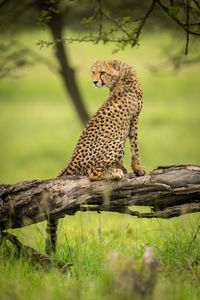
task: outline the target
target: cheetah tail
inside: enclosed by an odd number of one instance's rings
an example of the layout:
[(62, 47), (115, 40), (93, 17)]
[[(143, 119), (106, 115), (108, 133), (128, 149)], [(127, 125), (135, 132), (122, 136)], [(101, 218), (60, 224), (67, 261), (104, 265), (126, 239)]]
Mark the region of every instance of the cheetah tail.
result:
[(49, 254), (56, 251), (56, 247), (57, 233), (58, 219), (48, 219), (47, 222), (46, 233), (47, 231), (46, 246), (45, 244), (46, 253)]
[(69, 174), (67, 172), (67, 167), (65, 168), (59, 173), (57, 177), (61, 177)]
[(68, 175), (74, 175), (74, 173), (70, 170), (69, 165), (63, 169), (58, 175), (57, 177), (60, 177)]

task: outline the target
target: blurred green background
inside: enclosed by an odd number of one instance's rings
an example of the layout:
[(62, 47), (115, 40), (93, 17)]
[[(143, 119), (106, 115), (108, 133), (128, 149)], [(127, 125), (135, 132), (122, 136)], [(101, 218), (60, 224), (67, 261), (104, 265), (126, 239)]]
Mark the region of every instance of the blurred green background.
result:
[[(86, 106), (91, 116), (107, 98), (109, 91), (105, 89), (95, 89), (92, 84), (90, 70), (95, 59), (102, 60), (113, 58), (124, 61), (133, 66), (141, 83), (144, 95), (144, 104), (139, 121), (139, 146), (141, 162), (149, 171), (159, 165), (190, 163), (196, 164), (200, 163), (200, 141), (199, 136), (200, 120), (199, 116), (200, 106), (199, 96), (200, 92), (200, 72), (199, 65), (190, 65), (175, 73), (169, 70), (166, 64), (161, 65), (167, 59), (163, 54), (163, 50), (168, 44), (171, 36), (166, 33), (162, 35), (156, 34), (145, 35), (144, 42), (140, 46), (112, 55), (112, 46), (75, 43), (67, 45), (70, 61), (76, 72), (78, 84)], [(82, 125), (70, 100), (66, 95), (62, 81), (57, 75), (52, 73), (48, 67), (41, 64), (36, 64), (17, 72), (16, 78), (3, 78), (0, 82), (0, 107), (1, 111), (0, 134), (1, 139), (0, 156), (0, 183), (12, 183), (22, 180), (35, 178), (39, 179), (55, 177), (70, 160), (72, 153), (82, 129)], [(31, 32), (20, 35), (19, 40), (56, 64), (52, 47), (40, 49), (36, 44), (40, 38), (44, 38), (44, 32)], [(130, 164), (129, 153), (129, 147), (127, 143), (125, 160), (128, 168)], [(150, 72), (150, 68), (155, 65), (159, 66), (160, 71), (155, 73)], [(46, 39), (50, 38), (46, 32)]]

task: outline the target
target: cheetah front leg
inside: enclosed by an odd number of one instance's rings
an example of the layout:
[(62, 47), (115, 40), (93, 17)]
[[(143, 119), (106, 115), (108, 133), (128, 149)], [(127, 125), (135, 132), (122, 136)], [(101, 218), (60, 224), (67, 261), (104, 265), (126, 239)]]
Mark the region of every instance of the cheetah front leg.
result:
[(137, 133), (138, 127), (138, 117), (136, 117), (132, 119), (130, 127), (129, 137), (131, 149), (131, 166), (133, 170), (136, 174), (140, 176), (145, 174), (146, 172), (145, 168), (141, 166), (140, 167), (139, 160), (138, 141)]

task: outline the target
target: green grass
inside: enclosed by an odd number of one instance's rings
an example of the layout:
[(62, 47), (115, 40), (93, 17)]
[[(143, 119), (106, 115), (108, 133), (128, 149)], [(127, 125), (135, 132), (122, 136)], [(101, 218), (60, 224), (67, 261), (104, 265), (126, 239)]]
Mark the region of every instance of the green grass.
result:
[[(133, 299), (127, 295), (119, 296), (116, 286), (112, 286), (112, 278), (115, 274), (108, 274), (108, 257), (113, 251), (117, 251), (125, 261), (127, 257), (135, 257), (140, 264), (144, 245), (153, 246), (156, 256), (160, 261), (160, 271), (154, 294), (154, 299), (200, 299), (200, 291), (199, 287), (200, 273), (198, 262), (200, 262), (200, 243), (198, 235), (188, 252), (188, 248), (200, 221), (198, 213), (170, 220), (147, 220), (111, 213), (96, 214), (87, 212), (65, 217), (67, 218), (60, 220), (58, 235), (58, 244), (56, 258), (66, 262), (73, 262), (72, 274), (61, 274), (54, 266), (48, 270), (36, 269), (30, 262), (19, 256), (9, 242), (2, 244), (0, 251), (0, 299), (7, 299)], [(164, 71), (154, 75), (147, 70), (149, 65), (162, 62), (162, 48), (170, 38), (163, 33), (163, 37), (147, 36), (140, 47), (113, 55), (109, 46), (69, 45), (68, 50), (72, 63), (77, 72), (78, 83), (86, 105), (91, 116), (105, 100), (108, 94), (106, 89), (97, 90), (91, 85), (90, 68), (95, 59), (115, 58), (126, 61), (134, 67), (141, 82), (144, 94), (144, 105), (139, 122), (139, 141), (141, 162), (149, 171), (161, 164), (195, 163), (199, 165), (200, 159), (199, 150), (200, 146), (199, 133), (200, 124), (199, 113), (200, 106), (199, 99), (200, 91), (198, 66), (190, 66), (172, 76)], [(0, 133), (1, 142), (0, 153), (0, 183), (14, 183), (21, 180), (50, 178), (56, 176), (69, 160), (81, 131), (81, 125), (70, 99), (66, 95), (61, 81), (44, 66), (37, 65), (21, 72), (19, 78), (8, 78), (0, 80), (0, 108), (1, 112)], [(25, 228), (13, 230), (21, 241), (44, 253), (45, 222)], [(50, 48), (39, 50), (35, 44), (41, 38), (41, 34), (24, 35), (20, 37), (23, 42), (47, 57), (56, 64)], [(126, 166), (130, 165), (128, 142), (126, 148)], [(65, 233), (70, 246), (70, 251), (66, 240)]]

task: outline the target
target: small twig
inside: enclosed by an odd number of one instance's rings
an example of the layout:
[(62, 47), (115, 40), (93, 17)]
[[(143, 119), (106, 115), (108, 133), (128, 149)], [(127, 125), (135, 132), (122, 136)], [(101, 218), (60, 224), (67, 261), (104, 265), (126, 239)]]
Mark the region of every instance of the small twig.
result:
[(65, 238), (68, 246), (70, 258), (72, 262), (73, 261), (72, 257), (71, 248), (67, 238), (67, 236), (65, 233)]
[(103, 22), (103, 17), (104, 13), (103, 15), (101, 0), (97, 0), (99, 6), (98, 10), (99, 14), (99, 39), (101, 39), (102, 35), (102, 31), (103, 25), (102, 20)]
[(190, 269), (193, 276), (193, 277), (198, 284), (199, 282), (199, 281), (196, 276), (192, 267), (191, 263), (189, 261), (187, 262), (189, 269)]
[(187, 2), (186, 0), (186, 19), (187, 25), (186, 23), (187, 28), (186, 35), (186, 42), (185, 51), (185, 55), (189, 54), (188, 53), (189, 41), (189, 11), (190, 7), (188, 3)]
[(200, 229), (200, 225), (199, 225), (196, 232), (195, 233), (191, 241), (190, 242), (188, 247), (186, 253), (188, 253), (191, 247), (195, 240)]

